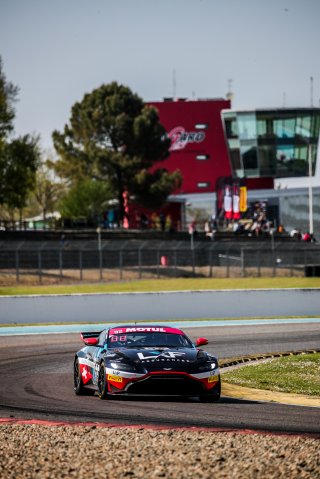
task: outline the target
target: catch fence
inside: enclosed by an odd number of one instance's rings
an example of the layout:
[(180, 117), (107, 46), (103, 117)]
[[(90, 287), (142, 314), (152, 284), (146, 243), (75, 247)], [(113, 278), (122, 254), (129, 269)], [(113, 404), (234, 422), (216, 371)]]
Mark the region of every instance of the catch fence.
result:
[(244, 242), (221, 243), (212, 241), (205, 242), (171, 241), (116, 241), (109, 240), (97, 242), (93, 241), (74, 241), (63, 244), (51, 241), (45, 242), (3, 242), (0, 246), (0, 284), (20, 283), (44, 283), (107, 281), (179, 277), (213, 277), (224, 278), (274, 276), (320, 276), (320, 247), (316, 244), (306, 244), (302, 242), (282, 243), (260, 242), (248, 244)]

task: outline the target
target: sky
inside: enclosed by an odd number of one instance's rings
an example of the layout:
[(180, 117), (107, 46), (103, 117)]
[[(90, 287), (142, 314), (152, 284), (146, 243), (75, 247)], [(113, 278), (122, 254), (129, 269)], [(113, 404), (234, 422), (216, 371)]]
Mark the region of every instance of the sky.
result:
[(0, 0), (0, 54), (6, 79), (19, 87), (19, 94), (16, 106), (15, 135), (32, 134), (40, 135), (40, 143), (43, 149), (53, 149), (51, 135), (54, 130), (62, 131), (69, 119), (73, 104), (103, 84), (116, 81), (129, 87), (145, 101), (160, 101), (165, 97), (210, 98), (225, 97), (230, 85), (234, 96), (232, 106), (236, 109), (287, 107), (320, 106), (320, 0)]

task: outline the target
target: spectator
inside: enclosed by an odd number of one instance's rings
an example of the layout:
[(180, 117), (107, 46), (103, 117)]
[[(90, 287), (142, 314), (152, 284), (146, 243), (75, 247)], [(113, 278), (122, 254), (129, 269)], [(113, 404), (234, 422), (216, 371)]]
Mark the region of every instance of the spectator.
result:
[(295, 228), (290, 232), (290, 236), (293, 238), (300, 240), (302, 239), (301, 231), (299, 229)]
[(162, 231), (166, 230), (165, 229), (165, 215), (162, 213), (161, 212), (159, 216), (160, 220), (160, 226)]
[(303, 236), (303, 241), (307, 242), (311, 242), (312, 238), (309, 232), (306, 232)]

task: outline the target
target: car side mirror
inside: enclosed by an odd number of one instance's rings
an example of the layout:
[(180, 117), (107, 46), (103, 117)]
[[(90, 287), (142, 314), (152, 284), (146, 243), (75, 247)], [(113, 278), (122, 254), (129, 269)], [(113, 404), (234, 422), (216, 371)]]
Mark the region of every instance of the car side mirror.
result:
[(197, 338), (196, 341), (196, 346), (202, 346), (208, 344), (208, 339), (204, 338)]

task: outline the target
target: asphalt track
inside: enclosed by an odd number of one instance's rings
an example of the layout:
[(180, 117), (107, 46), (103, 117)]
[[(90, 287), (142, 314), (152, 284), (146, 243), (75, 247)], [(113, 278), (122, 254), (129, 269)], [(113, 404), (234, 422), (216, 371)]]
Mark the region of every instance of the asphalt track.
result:
[[(220, 402), (212, 404), (202, 404), (196, 398), (183, 400), (179, 399), (115, 399), (102, 401), (95, 397), (78, 397), (74, 395), (72, 371), (74, 352), (82, 347), (78, 334), (61, 334), (0, 336), (0, 417), (7, 417), (70, 421), (74, 422), (85, 421), (107, 422), (113, 424), (223, 428), (227, 430), (244, 429), (291, 433), (320, 433), (320, 408), (299, 406), (252, 400), (243, 400), (222, 396)], [(203, 335), (209, 339), (209, 344), (206, 349), (225, 359), (236, 356), (287, 351), (319, 349), (320, 341), (320, 323), (308, 323), (249, 325), (184, 329), (192, 339)]]

